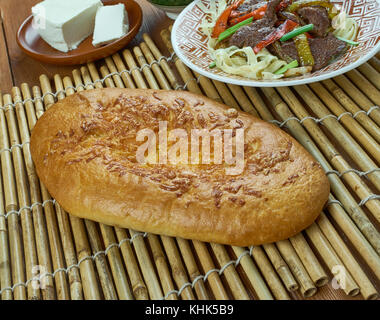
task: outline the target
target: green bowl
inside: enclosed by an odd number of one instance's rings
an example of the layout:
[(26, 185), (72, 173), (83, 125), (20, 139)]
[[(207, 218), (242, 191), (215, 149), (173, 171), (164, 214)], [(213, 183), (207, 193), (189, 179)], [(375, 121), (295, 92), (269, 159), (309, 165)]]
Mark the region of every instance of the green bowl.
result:
[(192, 2), (194, 0), (148, 0), (151, 2), (158, 5), (167, 6), (185, 6)]

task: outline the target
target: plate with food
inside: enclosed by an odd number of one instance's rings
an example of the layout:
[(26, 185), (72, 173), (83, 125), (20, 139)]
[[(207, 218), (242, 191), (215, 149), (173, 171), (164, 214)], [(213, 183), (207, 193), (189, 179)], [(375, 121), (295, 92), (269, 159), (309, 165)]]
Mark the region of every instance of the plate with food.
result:
[(19, 29), (17, 35), (17, 43), (25, 53), (42, 62), (63, 65), (72, 65), (86, 63), (106, 57), (125, 47), (133, 39), (140, 29), (142, 21), (142, 11), (139, 5), (133, 0), (113, 0), (109, 1), (91, 0), (67, 0), (63, 1), (57, 0), (45, 0), (35, 5), (31, 10), (32, 15), (26, 19)]
[(380, 15), (380, 4), (378, 0), (361, 1), (343, 0), (215, 0), (197, 0), (188, 6), (177, 19), (172, 29), (172, 44), (177, 55), (188, 67), (205, 76), (220, 81), (239, 85), (263, 87), (287, 86), (305, 84), (334, 77), (350, 70), (365, 62), (380, 50), (380, 25), (377, 20)]

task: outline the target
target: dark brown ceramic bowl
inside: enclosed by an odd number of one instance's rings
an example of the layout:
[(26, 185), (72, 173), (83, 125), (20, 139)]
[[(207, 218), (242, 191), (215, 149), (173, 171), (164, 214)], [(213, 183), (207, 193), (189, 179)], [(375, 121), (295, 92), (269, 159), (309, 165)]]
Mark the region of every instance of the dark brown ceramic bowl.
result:
[(53, 48), (44, 41), (39, 35), (37, 31), (32, 26), (33, 17), (31, 16), (26, 19), (20, 27), (17, 34), (17, 43), (24, 52), (35, 59), (47, 63), (61, 65), (73, 65), (86, 63), (100, 59), (111, 55), (125, 47), (135, 36), (138, 32), (141, 26), (142, 20), (142, 11), (139, 5), (134, 0), (112, 0), (110, 1), (103, 1), (105, 5), (114, 5), (120, 3), (124, 3), (128, 13), (129, 23), (130, 26), (128, 34), (123, 37), (122, 38), (102, 47), (94, 47), (92, 44), (92, 36), (89, 37), (81, 43), (77, 49), (64, 53)]

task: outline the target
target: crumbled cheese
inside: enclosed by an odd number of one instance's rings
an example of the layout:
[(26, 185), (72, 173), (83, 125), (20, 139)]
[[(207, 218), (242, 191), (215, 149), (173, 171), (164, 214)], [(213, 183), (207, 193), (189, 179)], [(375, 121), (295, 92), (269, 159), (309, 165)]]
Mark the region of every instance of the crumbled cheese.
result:
[(128, 15), (125, 8), (124, 4), (119, 4), (117, 5), (113, 5), (100, 7), (97, 12), (95, 22), (95, 27), (93, 39), (93, 46), (100, 46), (108, 44), (122, 37), (128, 33), (129, 27)]
[(41, 37), (51, 46), (59, 51), (66, 52), (76, 49), (80, 43), (93, 33), (97, 9), (103, 6), (101, 0), (45, 0), (32, 8), (32, 13), (35, 21), (34, 25), (37, 29)]

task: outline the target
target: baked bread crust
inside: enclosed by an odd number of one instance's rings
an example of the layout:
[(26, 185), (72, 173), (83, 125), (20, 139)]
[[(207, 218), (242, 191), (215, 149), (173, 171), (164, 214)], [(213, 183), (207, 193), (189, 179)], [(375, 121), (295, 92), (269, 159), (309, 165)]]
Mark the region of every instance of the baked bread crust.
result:
[[(291, 237), (310, 225), (320, 213), (329, 196), (329, 182), (323, 170), (311, 155), (294, 139), (283, 131), (271, 124), (201, 96), (187, 92), (131, 89), (98, 89), (78, 93), (58, 102), (45, 112), (33, 130), (31, 138), (31, 152), (39, 177), (51, 194), (66, 211), (73, 215), (111, 225), (159, 234), (239, 246), (256, 245), (272, 242)], [(158, 120), (168, 120), (169, 128), (199, 129), (226, 128), (232, 129), (244, 128), (245, 156), (245, 166), (242, 174), (234, 176), (226, 175), (224, 165), (160, 164), (141, 164), (136, 162), (136, 149), (144, 142), (136, 142), (136, 131), (147, 127), (157, 132)]]

